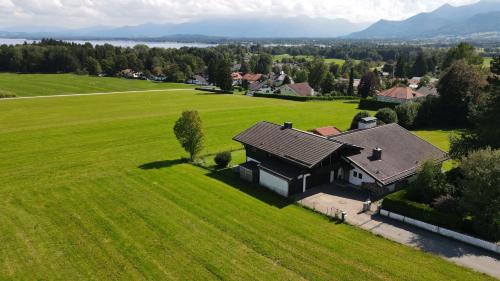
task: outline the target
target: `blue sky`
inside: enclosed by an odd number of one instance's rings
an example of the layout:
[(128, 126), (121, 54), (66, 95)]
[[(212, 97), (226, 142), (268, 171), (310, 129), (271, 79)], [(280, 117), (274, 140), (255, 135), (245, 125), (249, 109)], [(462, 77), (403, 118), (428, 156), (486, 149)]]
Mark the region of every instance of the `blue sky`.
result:
[(373, 22), (380, 19), (400, 20), (421, 12), (430, 11), (446, 3), (457, 6), (477, 2), (477, 0), (248, 0), (244, 1), (238, 0), (0, 0), (0, 27), (25, 26), (47, 26), (63, 28), (75, 28), (102, 25), (120, 26), (125, 25), (134, 25), (149, 22), (161, 23), (194, 21), (211, 17), (251, 18), (284, 16), (288, 17), (299, 16), (334, 18), (344, 18), (354, 22)]

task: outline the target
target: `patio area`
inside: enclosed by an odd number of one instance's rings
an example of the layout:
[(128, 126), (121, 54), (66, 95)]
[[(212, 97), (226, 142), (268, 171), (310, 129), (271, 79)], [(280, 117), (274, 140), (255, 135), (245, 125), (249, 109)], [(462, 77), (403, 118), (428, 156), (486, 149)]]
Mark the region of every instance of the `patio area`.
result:
[[(358, 215), (362, 213), (364, 202), (370, 199), (370, 193), (364, 190), (360, 190), (348, 185), (330, 184), (315, 187), (295, 196), (294, 198), (297, 203), (325, 214), (329, 215), (337, 210), (341, 210), (347, 214), (346, 221), (354, 225), (358, 225), (366, 221), (366, 215), (361, 218)], [(378, 207), (374, 204), (372, 204), (371, 209), (368, 213), (374, 213)]]

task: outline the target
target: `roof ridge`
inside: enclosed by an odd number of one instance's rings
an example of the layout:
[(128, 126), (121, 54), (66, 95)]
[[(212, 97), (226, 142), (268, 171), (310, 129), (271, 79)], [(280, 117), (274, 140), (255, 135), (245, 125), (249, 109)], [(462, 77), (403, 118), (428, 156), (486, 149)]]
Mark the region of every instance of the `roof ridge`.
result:
[(340, 134), (336, 135), (331, 137), (331, 139), (336, 139), (334, 138), (350, 134), (367, 131), (370, 130), (383, 127), (388, 126), (392, 124), (396, 124), (397, 125), (396, 123), (390, 123), (386, 124), (378, 125), (376, 126), (371, 128), (361, 129), (358, 128), (358, 129), (349, 130)]

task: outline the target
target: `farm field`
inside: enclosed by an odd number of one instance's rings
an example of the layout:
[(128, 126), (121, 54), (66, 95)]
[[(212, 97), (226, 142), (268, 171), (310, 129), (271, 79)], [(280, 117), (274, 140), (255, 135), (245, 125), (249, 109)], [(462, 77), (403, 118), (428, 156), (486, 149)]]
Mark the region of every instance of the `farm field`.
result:
[[(186, 156), (175, 139), (172, 130), (173, 124), (183, 110), (195, 109), (200, 112), (206, 136), (205, 154), (241, 147), (230, 138), (257, 121), (266, 120), (277, 122), (292, 121), (295, 127), (306, 129), (332, 124), (344, 130), (348, 127), (358, 105), (348, 102), (298, 102), (232, 95), (217, 95), (202, 93), (193, 90), (93, 96), (77, 96), (46, 99), (0, 100), (0, 179), (0, 279), (97, 280), (163, 280), (178, 279), (205, 280), (220, 279), (297, 280), (492, 280), (486, 276), (458, 266), (442, 259), (381, 238), (349, 225), (337, 224), (264, 190), (249, 186), (233, 177), (229, 171), (213, 172), (184, 163), (178, 159)], [(448, 144), (446, 131), (421, 131), (417, 134), (445, 149)], [(235, 152), (235, 159), (242, 159), (243, 153)]]
[[(335, 63), (341, 66), (345, 63), (345, 60), (343, 59), (329, 58), (325, 58), (325, 63), (331, 64), (329, 63)], [(274, 55), (273, 58), (275, 62), (280, 61), (284, 58), (290, 58), (293, 56), (286, 54), (282, 54), (284, 55)], [(294, 58), (301, 59), (299, 58), (304, 58), (308, 60), (310, 60), (314, 57), (310, 56), (302, 55), (298, 55)], [(355, 63), (357, 63), (360, 61), (358, 60), (354, 60)]]
[(59, 74), (55, 75), (41, 74), (22, 74), (0, 73), (0, 95), (4, 94), (15, 95), (19, 97), (30, 96), (34, 96), (68, 94), (76, 94), (100, 92), (126, 91), (141, 90), (153, 90), (175, 88), (193, 88), (192, 85), (173, 83), (157, 83), (150, 81), (121, 79), (108, 77), (101, 77), (83, 76), (71, 74)]

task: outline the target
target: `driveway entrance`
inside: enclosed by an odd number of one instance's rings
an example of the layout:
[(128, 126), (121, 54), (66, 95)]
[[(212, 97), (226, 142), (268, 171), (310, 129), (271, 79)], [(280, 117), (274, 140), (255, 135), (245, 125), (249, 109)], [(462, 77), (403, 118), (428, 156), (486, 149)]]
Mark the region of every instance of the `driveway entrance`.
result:
[(364, 202), (369, 199), (369, 193), (370, 192), (356, 189), (350, 186), (343, 186), (333, 183), (312, 188), (303, 193), (299, 194), (294, 197), (295, 201), (300, 204), (326, 214), (330, 214), (335, 209), (343, 211), (347, 213), (347, 221), (348, 221), (362, 211), (363, 205)]

